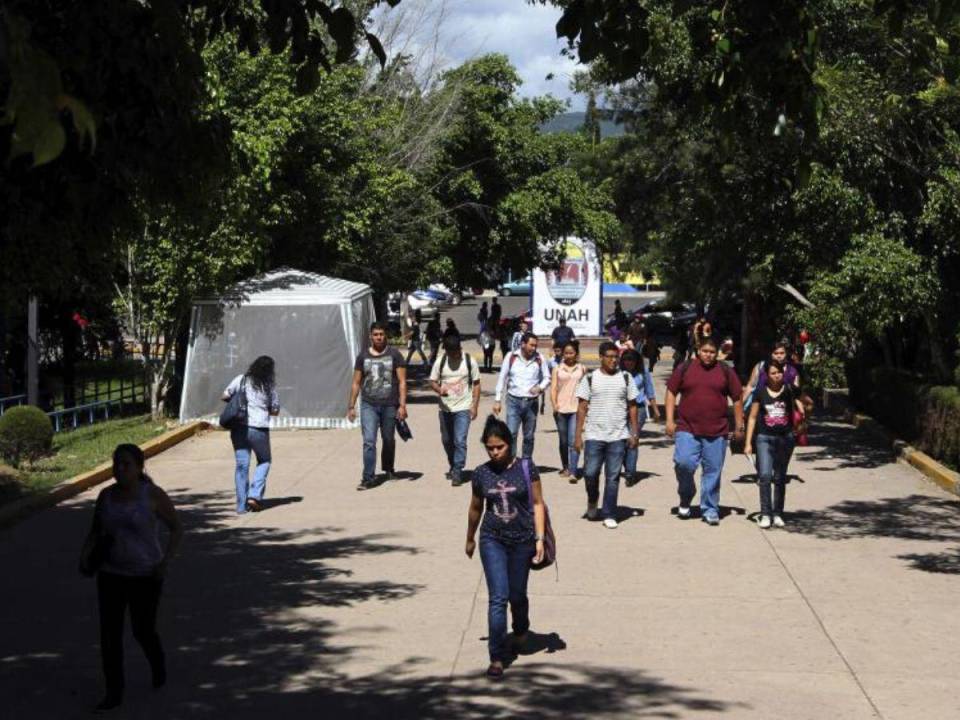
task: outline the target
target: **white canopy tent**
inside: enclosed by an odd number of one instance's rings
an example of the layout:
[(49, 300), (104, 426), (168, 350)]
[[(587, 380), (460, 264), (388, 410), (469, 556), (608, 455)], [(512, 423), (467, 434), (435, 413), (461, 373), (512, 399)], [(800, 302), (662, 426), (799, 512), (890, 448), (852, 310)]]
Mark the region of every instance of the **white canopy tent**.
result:
[(352, 426), (346, 418), (354, 360), (366, 337), (375, 313), (371, 289), (367, 285), (290, 269), (280, 269), (239, 284), (220, 297), (196, 300), (193, 308), (179, 421), (217, 418), (222, 408), (221, 394), (228, 383), (261, 354), (275, 358), (277, 387), (281, 403), (281, 415), (271, 418), (271, 427), (327, 428)]

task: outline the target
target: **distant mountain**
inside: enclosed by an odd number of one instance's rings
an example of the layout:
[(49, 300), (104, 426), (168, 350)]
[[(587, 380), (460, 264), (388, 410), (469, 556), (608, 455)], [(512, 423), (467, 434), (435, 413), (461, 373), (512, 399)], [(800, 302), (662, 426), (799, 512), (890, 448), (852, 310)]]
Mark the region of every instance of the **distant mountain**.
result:
[[(541, 132), (548, 133), (575, 133), (580, 131), (584, 124), (585, 112), (566, 112), (553, 118), (541, 126)], [(601, 136), (605, 138), (621, 136), (626, 132), (623, 125), (606, 120), (601, 120)]]

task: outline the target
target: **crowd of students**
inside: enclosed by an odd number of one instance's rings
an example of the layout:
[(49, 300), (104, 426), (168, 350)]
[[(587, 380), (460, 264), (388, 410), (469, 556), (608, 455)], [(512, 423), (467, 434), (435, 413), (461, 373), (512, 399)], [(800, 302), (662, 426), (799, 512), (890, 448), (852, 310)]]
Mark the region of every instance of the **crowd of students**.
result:
[[(530, 569), (544, 562), (550, 530), (541, 480), (533, 458), (538, 418), (549, 401), (557, 430), (561, 476), (575, 484), (583, 480), (586, 498), (584, 517), (615, 530), (621, 477), (629, 487), (638, 480), (639, 436), (647, 419), (661, 420), (652, 373), (656, 360), (644, 351), (651, 341), (639, 330), (599, 344), (599, 368), (589, 369), (580, 360), (579, 342), (564, 322), (553, 332), (553, 354), (548, 360), (538, 351), (539, 339), (521, 323), (503, 357), (495, 388), (493, 414), (487, 417), (481, 439), (489, 459), (472, 472), (465, 552), (471, 558), (478, 546), (488, 588), (489, 677), (500, 678), (511, 653), (523, 648), (530, 624), (526, 588)], [(776, 342), (769, 357), (753, 367), (745, 386), (726, 361), (709, 327), (700, 320), (692, 330), (693, 352), (676, 362), (665, 389), (665, 434), (673, 439), (679, 519), (693, 518), (692, 503), (697, 493), (695, 474), (700, 468), (699, 517), (710, 526), (720, 524), (720, 480), (730, 438), (743, 444), (748, 457), (756, 451), (761, 528), (783, 527), (787, 472), (798, 434), (804, 432), (807, 408), (801, 393), (799, 369), (790, 361), (787, 341)], [(98, 707), (105, 711), (121, 704), (124, 684), (122, 653), (123, 618), (129, 607), (134, 636), (145, 651), (157, 688), (166, 682), (165, 656), (155, 623), (164, 573), (183, 531), (172, 503), (145, 473), (143, 453), (136, 446), (122, 445), (114, 452), (115, 483), (100, 493), (81, 559), (81, 572), (97, 576), (105, 697)], [(407, 419), (407, 362), (414, 352), (424, 356), (419, 336), (414, 334), (407, 359), (388, 343), (386, 325), (372, 323), (368, 345), (356, 356), (347, 419), (360, 421), (363, 442), (360, 490), (375, 488), (378, 435), (381, 443), (380, 464), (387, 480), (395, 475), (396, 431)], [(439, 321), (431, 331), (430, 389), (437, 394), (440, 435), (451, 486), (465, 484), (469, 429), (478, 416), (482, 370), (493, 366), (483, 335), (487, 326), (500, 320), (498, 303), (490, 311), (483, 305), (479, 314), (483, 366), (463, 349), (461, 335), (451, 320), (438, 337)], [(224, 388), (223, 401), (240, 403), (243, 419), (232, 426), (237, 514), (261, 510), (271, 463), (269, 417), (281, 411), (272, 358), (261, 356)], [(507, 644), (507, 606), (512, 616), (513, 643)], [(160, 545), (159, 525), (170, 530), (166, 547)], [(251, 453), (258, 461), (250, 481)], [(728, 419), (732, 404), (734, 421), (732, 436)]]

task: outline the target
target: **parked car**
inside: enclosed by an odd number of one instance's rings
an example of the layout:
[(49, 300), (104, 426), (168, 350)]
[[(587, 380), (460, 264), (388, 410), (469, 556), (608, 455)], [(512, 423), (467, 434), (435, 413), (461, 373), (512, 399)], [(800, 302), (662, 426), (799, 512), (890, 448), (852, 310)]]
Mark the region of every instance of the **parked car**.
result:
[[(687, 327), (696, 320), (696, 307), (690, 303), (669, 303), (662, 299), (654, 299), (630, 310), (625, 311), (628, 321), (637, 315), (641, 317), (648, 331), (660, 336), (672, 334), (680, 327)], [(614, 325), (614, 314), (609, 314), (605, 326), (608, 329)]]
[(420, 310), (422, 319), (427, 320), (434, 316), (439, 310), (440, 301), (436, 298), (422, 291), (415, 291), (407, 296), (407, 300), (408, 306), (414, 310)]
[(498, 288), (498, 292), (500, 296), (523, 295), (530, 295), (532, 291), (532, 281), (530, 276), (501, 284)]
[(444, 296), (444, 303), (452, 305), (459, 305), (462, 301), (464, 295), (463, 291), (449, 288), (449, 287), (441, 283), (434, 283), (429, 286), (428, 291), (440, 293)]

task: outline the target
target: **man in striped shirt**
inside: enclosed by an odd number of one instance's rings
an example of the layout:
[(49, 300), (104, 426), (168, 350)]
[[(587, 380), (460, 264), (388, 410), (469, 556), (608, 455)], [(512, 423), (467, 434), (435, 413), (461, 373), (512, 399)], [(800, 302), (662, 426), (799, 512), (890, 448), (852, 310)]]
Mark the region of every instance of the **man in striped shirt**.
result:
[(576, 392), (579, 400), (575, 447), (585, 455), (584, 477), (588, 501), (586, 517), (592, 521), (598, 517), (599, 479), (602, 464), (605, 471), (605, 486), (601, 513), (605, 527), (612, 529), (617, 527), (616, 513), (620, 476), (627, 447), (636, 448), (638, 440), (638, 413), (635, 401), (638, 396), (638, 390), (630, 374), (618, 370), (619, 353), (615, 344), (608, 341), (599, 346), (601, 368), (583, 377)]

